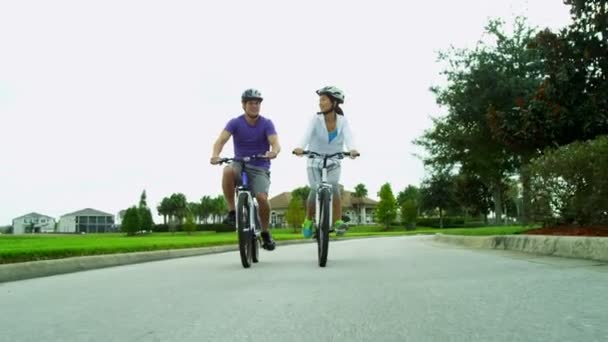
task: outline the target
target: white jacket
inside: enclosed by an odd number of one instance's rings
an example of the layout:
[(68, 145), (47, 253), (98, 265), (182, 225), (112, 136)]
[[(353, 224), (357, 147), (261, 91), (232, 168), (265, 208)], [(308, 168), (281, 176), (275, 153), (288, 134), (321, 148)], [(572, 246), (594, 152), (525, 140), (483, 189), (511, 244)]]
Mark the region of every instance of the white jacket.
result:
[(324, 115), (320, 114), (315, 114), (308, 126), (305, 134), (298, 147), (306, 150), (307, 149), (322, 154), (330, 154), (345, 151), (345, 146), (347, 151), (356, 149), (352, 133), (347, 119), (342, 115), (336, 115), (336, 121), (337, 137), (330, 142), (326, 125)]

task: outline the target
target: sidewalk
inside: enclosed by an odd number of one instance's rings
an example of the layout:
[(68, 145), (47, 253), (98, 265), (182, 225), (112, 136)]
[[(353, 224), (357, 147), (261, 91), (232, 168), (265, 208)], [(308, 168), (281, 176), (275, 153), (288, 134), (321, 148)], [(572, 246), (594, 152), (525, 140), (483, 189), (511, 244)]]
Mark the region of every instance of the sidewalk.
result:
[(492, 249), (496, 249), (516, 251), (540, 255), (557, 256), (561, 257), (585, 259), (608, 262), (608, 237), (584, 237), (562, 236), (536, 235), (524, 235), (482, 236), (458, 236), (437, 234), (432, 238), (436, 241), (446, 243), (456, 244), (471, 248)]

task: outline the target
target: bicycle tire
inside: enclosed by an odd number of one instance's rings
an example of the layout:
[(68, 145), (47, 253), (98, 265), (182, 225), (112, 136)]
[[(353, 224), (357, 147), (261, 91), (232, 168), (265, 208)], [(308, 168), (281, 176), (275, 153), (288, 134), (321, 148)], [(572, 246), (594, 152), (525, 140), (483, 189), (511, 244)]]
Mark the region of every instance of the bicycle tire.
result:
[(245, 268), (249, 268), (252, 263), (252, 231), (249, 226), (250, 224), (250, 213), (248, 201), (248, 194), (242, 193), (238, 195), (237, 206), (237, 211), (238, 215), (237, 228), (239, 243), (239, 249), (242, 266)]
[(329, 237), (330, 223), (329, 214), (331, 209), (329, 201), (330, 195), (328, 189), (321, 189), (319, 196), (320, 205), (319, 226), (319, 232), (317, 241), (318, 247), (318, 261), (320, 267), (325, 267), (327, 262), (329, 242)]

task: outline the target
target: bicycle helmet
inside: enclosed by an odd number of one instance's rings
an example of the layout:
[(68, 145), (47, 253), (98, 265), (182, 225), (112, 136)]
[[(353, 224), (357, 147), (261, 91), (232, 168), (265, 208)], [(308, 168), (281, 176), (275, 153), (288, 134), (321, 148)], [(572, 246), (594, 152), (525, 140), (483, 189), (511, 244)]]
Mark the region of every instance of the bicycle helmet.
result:
[(319, 95), (326, 95), (332, 98), (340, 104), (344, 103), (345, 96), (343, 91), (338, 88), (334, 86), (327, 86), (315, 91)]
[(251, 88), (246, 90), (242, 93), (241, 99), (244, 102), (252, 100), (257, 100), (261, 102), (263, 101), (263, 98), (261, 92), (256, 89)]

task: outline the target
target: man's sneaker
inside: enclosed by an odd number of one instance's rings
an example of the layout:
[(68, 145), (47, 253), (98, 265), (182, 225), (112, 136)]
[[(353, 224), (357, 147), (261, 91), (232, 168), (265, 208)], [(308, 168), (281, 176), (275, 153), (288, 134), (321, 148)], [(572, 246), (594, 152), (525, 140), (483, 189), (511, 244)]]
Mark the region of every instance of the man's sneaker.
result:
[(312, 220), (310, 220), (306, 219), (302, 225), (302, 233), (305, 238), (309, 238), (312, 237), (313, 233), (313, 225)]
[(334, 225), (334, 229), (337, 235), (339, 236), (344, 235), (345, 231), (349, 228), (348, 227), (342, 220), (337, 220)]
[(275, 249), (275, 243), (271, 236), (270, 232), (263, 232), (261, 233), (262, 241), (262, 248), (267, 249), (265, 250), (271, 251)]
[(230, 210), (226, 218), (224, 219), (223, 224), (226, 224), (231, 226), (235, 226), (236, 221), (236, 217), (235, 210)]

